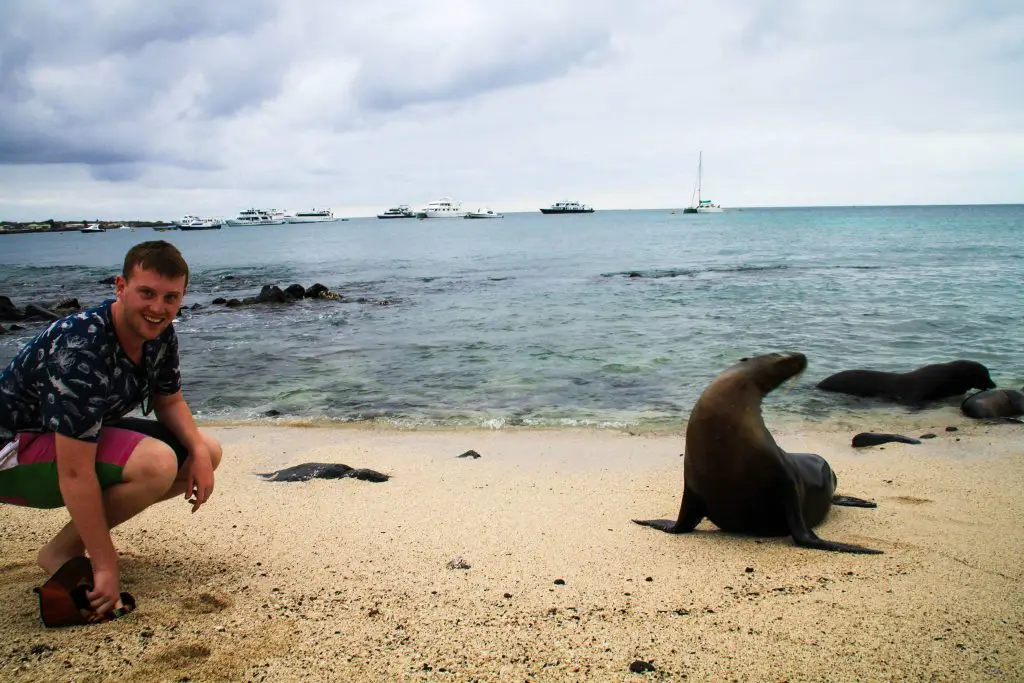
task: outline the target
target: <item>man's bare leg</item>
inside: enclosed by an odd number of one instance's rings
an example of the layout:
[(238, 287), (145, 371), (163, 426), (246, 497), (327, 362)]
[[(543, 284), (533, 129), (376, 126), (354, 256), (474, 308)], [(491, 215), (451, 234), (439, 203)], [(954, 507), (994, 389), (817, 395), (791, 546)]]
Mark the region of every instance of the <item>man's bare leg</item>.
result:
[[(173, 451), (166, 443), (146, 436), (136, 447), (125, 464), (121, 482), (103, 491), (102, 495), (107, 521), (110, 528), (126, 521), (162, 498), (172, 486), (178, 473), (177, 461)], [(59, 533), (40, 550), (37, 556), (37, 562), (47, 574), (52, 574), (68, 560), (85, 552), (84, 545), (73, 523), (69, 522)]]

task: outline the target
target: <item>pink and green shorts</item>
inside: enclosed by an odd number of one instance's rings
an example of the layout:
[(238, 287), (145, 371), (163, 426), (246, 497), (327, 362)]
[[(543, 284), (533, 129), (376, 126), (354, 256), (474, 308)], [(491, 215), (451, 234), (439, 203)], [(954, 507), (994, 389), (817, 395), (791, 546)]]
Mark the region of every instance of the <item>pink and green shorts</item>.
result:
[[(54, 433), (21, 432), (16, 435), (17, 447), (16, 462), (7, 461), (8, 468), (0, 469), (0, 502), (37, 508), (58, 508), (64, 505), (58, 482), (55, 441)], [(96, 456), (96, 472), (101, 488), (105, 489), (121, 482), (123, 469), (133, 451), (146, 435), (139, 432), (117, 427), (103, 427), (100, 431)]]

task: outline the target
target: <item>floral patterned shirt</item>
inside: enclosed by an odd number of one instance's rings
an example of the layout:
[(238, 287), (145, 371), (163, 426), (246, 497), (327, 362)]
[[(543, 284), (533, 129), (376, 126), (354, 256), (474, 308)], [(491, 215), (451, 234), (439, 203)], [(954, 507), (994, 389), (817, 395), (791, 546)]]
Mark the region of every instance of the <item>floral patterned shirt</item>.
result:
[(141, 405), (151, 404), (152, 392), (164, 395), (175, 394), (181, 388), (177, 338), (172, 324), (158, 339), (144, 343), (142, 367), (132, 362), (118, 342), (111, 312), (112, 299), (98, 306), (57, 320), (28, 343), (0, 374), (0, 441), (16, 432), (53, 432), (84, 441), (96, 442), (103, 423), (117, 420)]

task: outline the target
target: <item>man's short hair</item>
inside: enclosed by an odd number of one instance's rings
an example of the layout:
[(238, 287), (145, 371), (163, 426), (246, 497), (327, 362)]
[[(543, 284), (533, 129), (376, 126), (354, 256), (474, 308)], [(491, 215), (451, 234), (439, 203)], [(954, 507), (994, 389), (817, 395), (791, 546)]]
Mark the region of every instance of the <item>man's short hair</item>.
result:
[(132, 247), (125, 256), (122, 275), (127, 280), (136, 266), (140, 267), (145, 270), (151, 270), (166, 278), (172, 279), (184, 276), (187, 286), (189, 274), (189, 268), (181, 253), (175, 246), (164, 240), (154, 240), (140, 243)]

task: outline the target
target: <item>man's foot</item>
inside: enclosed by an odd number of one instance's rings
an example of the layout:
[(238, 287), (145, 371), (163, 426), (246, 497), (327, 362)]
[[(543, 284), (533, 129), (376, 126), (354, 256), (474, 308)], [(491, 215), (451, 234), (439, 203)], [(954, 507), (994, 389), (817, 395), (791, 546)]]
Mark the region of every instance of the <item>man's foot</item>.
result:
[(37, 555), (37, 563), (48, 575), (52, 575), (71, 558), (85, 554), (85, 547), (80, 541), (76, 544), (71, 544), (71, 547), (63, 547), (55, 546), (56, 539), (53, 539), (40, 550)]

